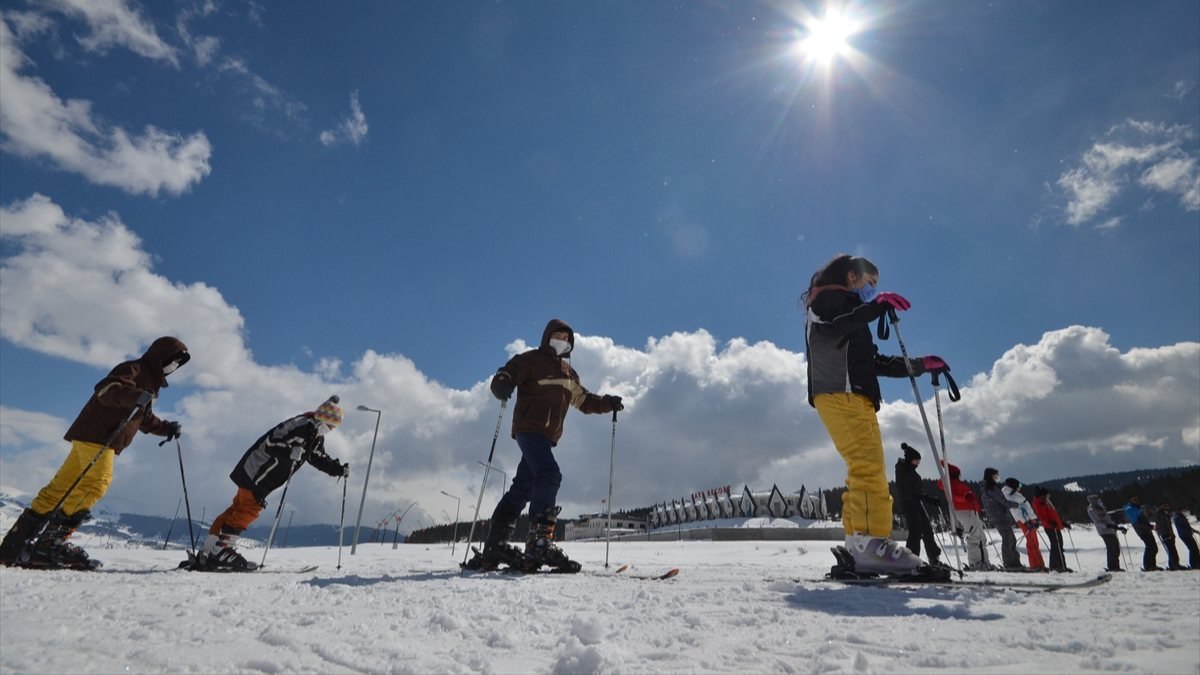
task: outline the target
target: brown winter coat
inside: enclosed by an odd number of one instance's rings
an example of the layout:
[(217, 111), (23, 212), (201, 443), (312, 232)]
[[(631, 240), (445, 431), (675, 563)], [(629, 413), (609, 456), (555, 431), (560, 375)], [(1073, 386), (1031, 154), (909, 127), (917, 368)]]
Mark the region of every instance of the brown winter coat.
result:
[[(65, 440), (104, 444), (131, 414), (142, 391), (148, 391), (156, 397), (160, 389), (168, 386), (162, 367), (187, 348), (180, 340), (172, 337), (161, 337), (154, 341), (140, 359), (119, 363), (106, 377), (96, 384), (94, 392), (64, 436)], [(119, 455), (131, 442), (137, 432), (166, 436), (171, 426), (153, 414), (151, 401), (142, 414), (133, 417), (108, 444)]]
[(582, 412), (590, 414), (612, 412), (612, 404), (584, 388), (568, 359), (558, 356), (549, 344), (551, 333), (561, 330), (566, 331), (573, 351), (575, 332), (565, 323), (554, 318), (546, 326), (539, 347), (515, 356), (496, 372), (494, 379), (506, 378), (516, 386), (517, 399), (513, 416), (512, 434), (514, 438), (519, 433), (537, 433), (545, 435), (554, 446), (563, 435), (563, 423), (569, 406), (574, 406)]

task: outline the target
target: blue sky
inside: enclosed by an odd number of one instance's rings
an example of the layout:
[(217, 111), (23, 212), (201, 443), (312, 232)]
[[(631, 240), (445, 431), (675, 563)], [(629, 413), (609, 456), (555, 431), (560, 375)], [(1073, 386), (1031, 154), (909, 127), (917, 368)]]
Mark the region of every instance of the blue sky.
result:
[[(184, 420), (214, 505), (228, 499), (227, 469), (262, 430), (338, 391), (385, 410), (383, 486), (399, 495), (475, 490), (468, 468), (485, 455), (496, 412), (480, 386), (521, 340), (535, 342), (549, 317), (561, 317), (591, 339), (575, 361), (586, 385), (644, 398), (629, 410), (631, 473), (653, 473), (648, 455), (708, 467), (668, 485), (630, 486), (627, 500), (641, 504), (724, 483), (765, 479), (787, 466), (821, 484), (840, 483), (838, 459), (803, 397), (803, 316), (795, 303), (813, 271), (837, 251), (867, 255), (882, 267), (881, 286), (913, 301), (900, 327), (913, 353), (938, 353), (995, 408), (1007, 410), (1032, 387), (1046, 397), (1005, 423), (975, 410), (959, 432), (966, 459), (1005, 450), (1026, 481), (1091, 471), (1200, 461), (1200, 7), (1193, 3), (885, 3), (833, 5), (858, 25), (843, 52), (821, 63), (798, 47), (830, 9), (820, 3), (410, 3), (266, 5), (242, 2), (112, 3), (104, 10), (78, 0), (5, 1), (0, 203), (4, 208), (0, 367), (5, 491), (35, 491), (66, 448), (55, 441), (105, 370), (162, 333), (179, 334), (196, 356), (160, 404)], [(565, 504), (594, 504), (591, 448), (607, 453), (607, 421), (576, 416), (561, 450)], [(112, 496), (147, 511), (168, 510), (173, 498), (132, 493), (137, 477), (167, 470), (144, 440), (140, 460), (123, 454)], [(912, 422), (911, 389), (903, 380), (885, 387), (897, 428), (884, 442), (893, 447)], [(1083, 428), (1064, 433), (1050, 418), (1021, 432), (1006, 425), (1046, 416), (1048, 398), (1075, 405)], [(347, 424), (341, 451), (359, 465), (370, 448), (366, 419)], [(1048, 391), (1007, 376), (1043, 372), (1020, 358), (1058, 365)], [(1038, 452), (1081, 450), (1081, 467), (1048, 466)], [(767, 449), (726, 467), (714, 457), (741, 443)], [(730, 435), (709, 451), (687, 439), (711, 425)], [(335, 490), (313, 478), (311, 521)], [(1087, 424), (1109, 403), (1117, 424), (1107, 433)], [(93, 247), (101, 268), (83, 275), (79, 246)], [(672, 333), (690, 356), (663, 366)], [(765, 364), (728, 351), (742, 340)], [(1148, 352), (1164, 371), (1149, 373), (1140, 358)], [(1139, 428), (1148, 408), (1159, 427)], [(497, 450), (515, 467), (512, 443)], [(1138, 395), (1109, 402), (1112, 389)], [(1060, 390), (1083, 378), (1078, 394)]]

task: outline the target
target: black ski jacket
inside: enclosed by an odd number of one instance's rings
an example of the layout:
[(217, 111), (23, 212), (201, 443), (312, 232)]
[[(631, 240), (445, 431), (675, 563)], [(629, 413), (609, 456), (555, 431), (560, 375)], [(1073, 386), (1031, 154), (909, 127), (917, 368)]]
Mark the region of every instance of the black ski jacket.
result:
[(917, 472), (917, 468), (902, 457), (895, 464), (895, 484), (897, 496), (897, 501), (902, 508), (908, 508), (919, 507), (924, 496), (923, 491), (922, 480)]
[[(886, 305), (879, 303), (863, 303), (853, 291), (841, 286), (825, 286), (813, 289), (808, 299), (806, 333), (808, 397), (811, 406), (816, 394), (849, 392), (863, 395), (873, 402), (876, 411), (880, 408), (881, 394), (877, 376), (905, 377), (909, 374), (902, 357), (881, 355), (871, 336), (870, 324), (886, 312)], [(914, 373), (919, 375), (925, 371), (921, 361), (913, 360)]]
[[(296, 470), (306, 462), (330, 476), (343, 476), (343, 464), (327, 455), (324, 449), (324, 438), (317, 433), (320, 423), (313, 418), (311, 412), (288, 419), (277, 425), (262, 436), (247, 450), (230, 475), (235, 484), (252, 492), (259, 502), (263, 502), (270, 493), (285, 483), (292, 474), (294, 463)], [(302, 453), (300, 461), (293, 463), (292, 448), (299, 448)]]

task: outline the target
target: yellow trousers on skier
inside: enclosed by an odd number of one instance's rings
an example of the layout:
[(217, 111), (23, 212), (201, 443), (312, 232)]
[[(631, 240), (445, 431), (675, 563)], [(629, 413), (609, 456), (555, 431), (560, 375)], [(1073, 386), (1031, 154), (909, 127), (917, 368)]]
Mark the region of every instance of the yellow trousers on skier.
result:
[(97, 443), (73, 441), (71, 451), (49, 484), (41, 489), (31, 504), (32, 510), (40, 514), (49, 514), (70, 487), (100, 451), (104, 451), (79, 482), (62, 505), (62, 513), (68, 517), (82, 510), (90, 509), (103, 497), (112, 481), (115, 454), (113, 450)]
[(888, 485), (881, 434), (873, 403), (862, 395), (851, 393), (826, 393), (813, 396), (815, 407), (835, 446), (847, 464), (846, 492), (843, 497), (842, 518), (846, 534), (868, 534), (874, 536), (889, 537), (892, 531), (893, 521), (892, 500)]

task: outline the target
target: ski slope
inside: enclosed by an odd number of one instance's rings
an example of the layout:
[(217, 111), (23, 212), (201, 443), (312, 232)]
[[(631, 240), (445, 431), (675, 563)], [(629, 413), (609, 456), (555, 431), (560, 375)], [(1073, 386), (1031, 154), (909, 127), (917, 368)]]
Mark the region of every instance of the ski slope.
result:
[[(461, 576), (449, 545), (361, 545), (353, 558), (344, 548), (342, 570), (336, 569), (337, 548), (273, 549), (264, 574), (208, 574), (173, 570), (182, 553), (141, 549), (95, 549), (106, 565), (100, 572), (40, 571), (0, 568), (0, 673), (151, 672), (232, 673), (663, 673), (927, 672), (1042, 673), (1110, 671), (1200, 673), (1200, 572), (1124, 573), (1097, 589), (1032, 595), (1007, 591), (923, 588), (913, 590), (858, 588), (817, 582), (832, 561), (827, 542), (692, 542), (613, 543), (610, 558), (643, 575), (681, 566), (681, 576), (664, 582), (589, 575)], [(1096, 575), (1104, 565), (1101, 541), (1087, 528), (1073, 530), (1083, 566), (1073, 581)], [(605, 544), (567, 542), (563, 548), (589, 571), (603, 571)], [(1058, 580), (1062, 575), (989, 575), (972, 577)], [(305, 575), (281, 571), (318, 564), (319, 568)], [(245, 551), (257, 563), (260, 548)]]

